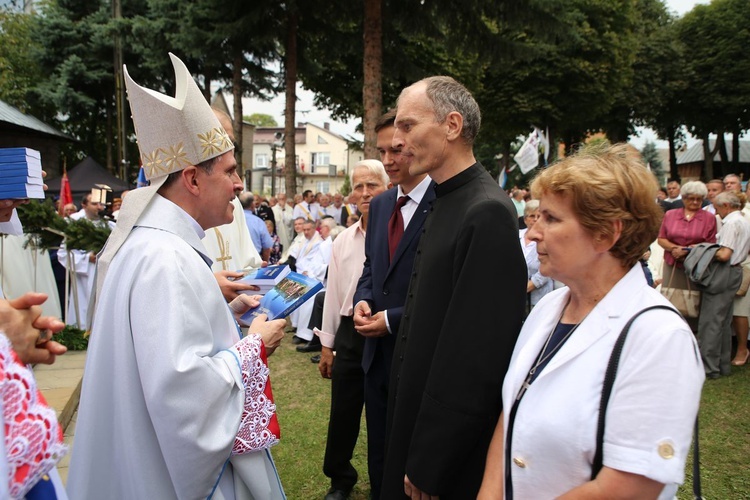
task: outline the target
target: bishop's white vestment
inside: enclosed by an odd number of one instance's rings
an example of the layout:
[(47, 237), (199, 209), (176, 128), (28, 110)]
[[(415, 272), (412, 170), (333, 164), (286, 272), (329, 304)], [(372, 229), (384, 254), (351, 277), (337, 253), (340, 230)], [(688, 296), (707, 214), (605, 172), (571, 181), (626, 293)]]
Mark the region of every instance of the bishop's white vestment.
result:
[(210, 261), (200, 240), (202, 229), (180, 207), (156, 194), (111, 262), (98, 298), (83, 383), (76, 438), (70, 466), (68, 487), (69, 497), (82, 500), (108, 498), (150, 498), (285, 499), (268, 447), (277, 442), (278, 426), (270, 393), (264, 347), (259, 335), (252, 334), (240, 340), (237, 327), (210, 268)]

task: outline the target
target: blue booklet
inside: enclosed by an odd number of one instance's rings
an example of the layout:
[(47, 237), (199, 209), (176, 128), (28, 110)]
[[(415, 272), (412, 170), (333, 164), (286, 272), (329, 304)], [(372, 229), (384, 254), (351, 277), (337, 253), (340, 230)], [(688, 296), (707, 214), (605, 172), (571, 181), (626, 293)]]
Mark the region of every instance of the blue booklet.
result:
[(44, 198), (44, 192), (42, 176), (42, 170), (39, 152), (26, 148), (0, 148), (0, 199), (7, 199)]
[(240, 292), (252, 295), (259, 294), (264, 295), (267, 293), (285, 277), (292, 271), (288, 265), (276, 265), (253, 270), (241, 278), (235, 281), (259, 287), (260, 291), (246, 291)]
[(41, 158), (40, 152), (29, 148), (21, 147), (17, 147), (15, 148), (0, 148), (0, 161), (5, 161), (9, 157), (19, 158), (28, 157), (33, 158), (37, 160)]
[(319, 291), (323, 288), (322, 283), (310, 277), (294, 272), (290, 272), (261, 299), (260, 305), (250, 310), (240, 317), (239, 323), (246, 326), (250, 325), (259, 314), (266, 314), (269, 320), (284, 318), (314, 296)]
[(26, 198), (44, 199), (44, 192), (42, 186), (37, 186), (23, 185), (17, 186), (0, 186), (0, 199), (28, 199)]

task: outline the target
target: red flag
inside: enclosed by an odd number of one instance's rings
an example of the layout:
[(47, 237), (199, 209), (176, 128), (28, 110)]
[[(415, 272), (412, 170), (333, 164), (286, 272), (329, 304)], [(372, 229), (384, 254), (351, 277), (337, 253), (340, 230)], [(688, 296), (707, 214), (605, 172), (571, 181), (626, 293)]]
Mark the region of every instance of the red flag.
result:
[(64, 207), (68, 204), (73, 203), (73, 199), (71, 190), (68, 178), (66, 168), (64, 171), (61, 182), (60, 187), (60, 200), (58, 213), (62, 216), (64, 213)]

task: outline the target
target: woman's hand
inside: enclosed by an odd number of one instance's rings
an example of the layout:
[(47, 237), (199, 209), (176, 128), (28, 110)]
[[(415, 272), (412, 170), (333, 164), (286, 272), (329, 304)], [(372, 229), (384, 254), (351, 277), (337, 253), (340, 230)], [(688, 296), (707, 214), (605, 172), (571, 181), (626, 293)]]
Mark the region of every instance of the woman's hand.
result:
[(674, 246), (671, 250), (670, 253), (675, 260), (680, 261), (684, 260), (688, 253), (689, 252), (683, 249), (683, 248), (678, 246)]

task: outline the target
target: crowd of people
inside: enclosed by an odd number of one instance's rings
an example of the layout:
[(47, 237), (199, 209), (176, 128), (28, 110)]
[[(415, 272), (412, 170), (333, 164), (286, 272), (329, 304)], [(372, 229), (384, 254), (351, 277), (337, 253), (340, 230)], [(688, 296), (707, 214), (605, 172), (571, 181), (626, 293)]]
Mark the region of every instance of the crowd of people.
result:
[[(395, 109), (383, 114), (375, 128), (380, 159), (361, 160), (350, 169), (351, 195), (304, 192), (289, 201), (283, 192), (269, 199), (243, 190), (235, 159), (230, 117), (209, 107), (183, 62), (173, 55), (175, 98), (139, 86), (125, 70), (128, 95), (148, 185), (125, 196), (103, 252), (76, 256), (78, 308), (85, 298), (91, 334), (67, 489), (70, 498), (155, 498), (286, 499), (270, 450), (281, 438), (267, 360), (290, 330), (298, 351), (313, 354), (321, 376), (331, 380), (331, 400), (323, 472), (331, 481), (325, 500), (348, 499), (360, 476), (352, 462), (364, 408), (367, 428), (367, 462), (371, 499), (607, 497), (671, 498), (682, 481), (704, 378), (716, 378), (747, 362), (750, 225), (742, 211), (746, 201), (736, 175), (707, 183), (670, 181), (661, 200), (658, 183), (634, 149), (624, 144), (587, 147), (543, 170), (528, 188), (505, 193), (472, 154), (482, 115), (470, 91), (450, 77), (429, 77), (403, 89)], [(29, 295), (0, 305), (0, 383), (30, 361), (50, 362), (65, 350), (49, 338), (63, 324), (39, 312), (43, 296)], [(254, 287), (238, 280), (247, 270), (280, 263), (326, 284), (325, 289), (284, 320), (258, 316), (247, 329), (239, 329), (237, 318), (260, 303)], [(687, 321), (658, 288), (701, 293), (700, 310)], [(24, 494), (44, 476), (59, 489), (51, 458), (20, 488), (0, 480), (0, 490)], [(16, 418), (3, 398), (6, 454), (0, 470), (14, 480), (7, 421)], [(102, 208), (86, 199), (78, 216), (96, 220)], [(616, 374), (605, 381), (613, 351), (623, 338)], [(739, 341), (731, 360), (731, 326)], [(47, 447), (60, 445), (50, 431)], [(0, 214), (9, 220), (14, 206)]]

